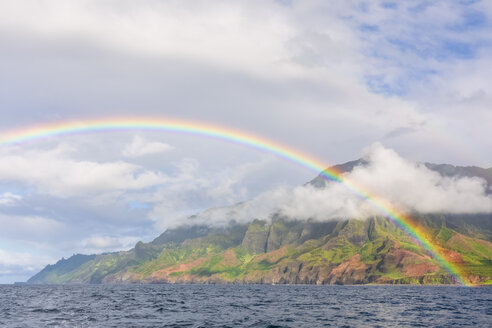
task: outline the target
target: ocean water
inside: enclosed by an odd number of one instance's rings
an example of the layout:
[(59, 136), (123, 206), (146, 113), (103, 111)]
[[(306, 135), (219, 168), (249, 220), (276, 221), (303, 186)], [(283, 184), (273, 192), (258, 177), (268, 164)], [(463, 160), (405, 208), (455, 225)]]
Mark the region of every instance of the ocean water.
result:
[(399, 286), (334, 286), (236, 285), (17, 285), (0, 285), (0, 327), (331, 327), (458, 327), (462, 326), (477, 327), (492, 327), (492, 287), (469, 288), (463, 287)]

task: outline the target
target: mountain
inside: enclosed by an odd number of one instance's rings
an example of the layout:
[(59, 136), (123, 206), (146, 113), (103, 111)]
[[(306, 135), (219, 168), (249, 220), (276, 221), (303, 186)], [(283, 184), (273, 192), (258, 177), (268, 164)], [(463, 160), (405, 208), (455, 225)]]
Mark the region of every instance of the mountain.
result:
[[(485, 180), (489, 186), (492, 186), (492, 167), (487, 169), (474, 166), (456, 166), (448, 164), (421, 163), (426, 167), (431, 170), (436, 172), (445, 177), (478, 177)], [(352, 161), (330, 167), (328, 170), (342, 173), (351, 172), (355, 167), (368, 164), (363, 158), (358, 160)], [(320, 188), (326, 186), (327, 181), (320, 174), (308, 183)]]
[(63, 258), (53, 265), (48, 265), (42, 270), (32, 277), (30, 278), (28, 282), (39, 282), (56, 281), (60, 275), (66, 274), (77, 270), (84, 264), (96, 258), (96, 255), (89, 255), (75, 254), (68, 259)]
[[(76, 255), (48, 266), (30, 279), (28, 283), (259, 283), (292, 284), (365, 284), (369, 283), (392, 284), (456, 284), (456, 279), (448, 271), (396, 224), (382, 216), (376, 216), (363, 220), (355, 219), (320, 222), (313, 220), (297, 220), (276, 214), (269, 221), (255, 220), (247, 224), (230, 223), (221, 227), (210, 227), (205, 225), (183, 226), (166, 231), (149, 243), (138, 242), (132, 250), (97, 255)], [(426, 231), (433, 244), (440, 249), (467, 280), (474, 284), (492, 284), (492, 215), (454, 215), (444, 214), (434, 215), (414, 214), (413, 218), (420, 228)], [(492, 169), (446, 165), (424, 164), (429, 168), (446, 176), (479, 176), (491, 184)], [(358, 165), (364, 165), (362, 159), (332, 167), (341, 172), (348, 172)], [(321, 189), (327, 183), (320, 176), (308, 182)]]

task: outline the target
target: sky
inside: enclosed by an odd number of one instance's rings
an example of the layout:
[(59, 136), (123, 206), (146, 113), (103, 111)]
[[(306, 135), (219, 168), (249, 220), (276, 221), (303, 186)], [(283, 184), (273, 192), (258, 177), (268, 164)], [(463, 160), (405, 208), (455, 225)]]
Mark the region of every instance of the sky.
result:
[[(422, 206), (421, 211), (452, 206), (436, 194), (444, 189), (449, 198), (462, 195), (481, 212), (490, 208), (480, 180), (444, 181), (421, 168), (416, 162), (446, 163), (492, 167), (492, 79), (492, 3), (488, 1), (365, 1), (279, 0), (275, 1), (45, 0), (0, 0), (0, 136), (13, 130), (57, 122), (128, 117), (159, 117), (215, 125), (252, 134), (306, 153), (329, 166), (366, 156), (387, 168), (406, 169), (411, 177), (430, 180), (427, 190), (434, 191), (433, 205), (422, 204), (417, 184), (406, 194), (403, 187), (388, 181), (386, 190), (369, 178), (383, 173), (375, 165), (353, 174), (385, 196), (401, 190), (393, 201), (406, 200), (405, 206)], [(26, 280), (47, 264), (76, 253), (93, 253), (130, 249), (138, 240), (149, 241), (190, 215), (252, 199), (257, 206), (288, 200), (290, 204), (302, 204), (311, 216), (337, 208), (313, 208), (311, 200), (331, 196), (296, 187), (312, 179), (316, 173), (270, 154), (232, 143), (184, 134), (132, 130), (128, 131), (77, 134), (0, 147), (0, 284)], [(302, 216), (297, 206), (282, 210)]]

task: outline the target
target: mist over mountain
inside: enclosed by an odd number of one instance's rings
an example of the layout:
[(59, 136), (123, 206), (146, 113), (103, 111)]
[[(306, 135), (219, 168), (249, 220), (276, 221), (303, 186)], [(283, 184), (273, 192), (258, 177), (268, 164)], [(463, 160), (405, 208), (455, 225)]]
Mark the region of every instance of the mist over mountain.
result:
[[(89, 256), (76, 255), (48, 266), (30, 279), (30, 283), (275, 283), (344, 284), (383, 283), (453, 284), (458, 281), (431, 254), (369, 202), (350, 191), (344, 184), (327, 180), (321, 174), (304, 185), (292, 189), (280, 188), (263, 194), (251, 200), (227, 207), (213, 208), (190, 217), (170, 220), (166, 231), (149, 243), (138, 242), (132, 250)], [(334, 166), (329, 169), (339, 171), (344, 179), (356, 182), (361, 189), (370, 190), (372, 196), (383, 198), (412, 218), (431, 241), (452, 264), (460, 268), (460, 274), (472, 284), (487, 284), (492, 282), (492, 203), (491, 186), (492, 168), (463, 167), (446, 164), (416, 163), (403, 159), (393, 151), (375, 144), (366, 149), (361, 159)]]
[[(393, 151), (377, 143), (365, 149), (361, 159), (334, 166), (329, 169), (341, 173), (344, 180), (354, 182), (357, 187), (373, 196), (386, 201), (403, 213), (417, 212), (427, 214), (479, 214), (492, 213), (492, 201), (491, 188), (492, 168), (485, 169), (477, 167), (462, 167), (444, 164), (416, 163), (403, 158)], [(168, 227), (174, 227), (184, 222), (209, 225), (225, 225), (232, 219), (238, 222), (246, 223), (256, 218), (268, 221), (275, 213), (292, 219), (325, 221), (330, 220), (345, 220), (351, 218), (363, 219), (381, 214), (380, 210), (341, 183), (335, 183), (319, 175), (304, 185), (293, 188), (280, 188), (266, 192), (250, 200), (232, 206), (210, 209), (189, 218), (180, 218), (175, 223), (172, 219), (167, 221)]]

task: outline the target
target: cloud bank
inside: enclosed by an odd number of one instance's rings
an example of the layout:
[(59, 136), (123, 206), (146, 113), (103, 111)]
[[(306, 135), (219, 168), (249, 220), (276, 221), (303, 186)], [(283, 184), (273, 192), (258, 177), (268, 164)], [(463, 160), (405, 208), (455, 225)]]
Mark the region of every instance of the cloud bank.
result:
[[(386, 148), (378, 142), (363, 150), (362, 158), (364, 164), (357, 166), (350, 172), (343, 174), (344, 178), (377, 199), (382, 199), (393, 208), (404, 213), (418, 212), (428, 214), (432, 213), (465, 214), (492, 213), (492, 195), (486, 181), (477, 177), (448, 177), (431, 170), (424, 165), (403, 158), (393, 150)], [(292, 219), (300, 219), (331, 220), (353, 218), (363, 219), (371, 216), (384, 214), (368, 200), (364, 199), (349, 189), (343, 183), (329, 182), (323, 189), (310, 184), (293, 188), (280, 188), (263, 194), (249, 201), (228, 207), (212, 209), (193, 217), (193, 221), (208, 224), (225, 224), (231, 220), (246, 222), (256, 218), (268, 219), (274, 214), (280, 214)]]
[[(7, 181), (17, 181), (34, 187), (41, 192), (64, 198), (73, 196), (125, 190), (137, 190), (142, 189), (160, 184), (167, 180), (166, 176), (159, 172), (150, 171), (131, 163), (120, 161), (102, 162), (86, 160), (77, 160), (73, 158), (74, 149), (66, 145), (62, 144), (57, 147), (48, 151), (35, 149), (21, 152), (17, 149), (3, 149), (0, 155), (2, 159), (0, 163), (0, 180)], [(3, 202), (8, 201), (4, 193)], [(10, 195), (10, 201), (15, 200)]]

